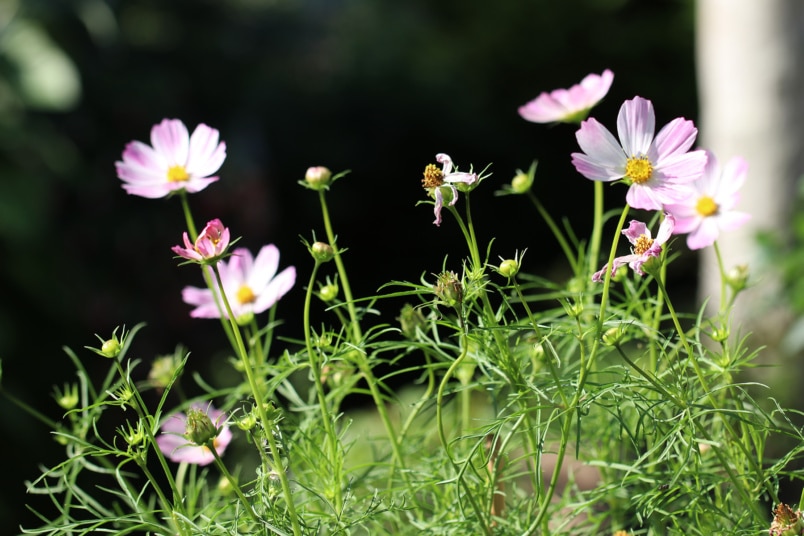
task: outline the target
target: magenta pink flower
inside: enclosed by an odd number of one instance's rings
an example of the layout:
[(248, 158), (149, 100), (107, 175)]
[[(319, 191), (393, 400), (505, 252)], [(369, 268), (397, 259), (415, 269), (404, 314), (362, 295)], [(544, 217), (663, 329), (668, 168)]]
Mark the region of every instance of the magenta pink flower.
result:
[[(612, 276), (620, 266), (627, 264), (639, 275), (645, 275), (642, 266), (652, 258), (658, 258), (663, 250), (663, 246), (671, 236), (675, 225), (674, 217), (670, 214), (665, 214), (665, 218), (660, 225), (656, 238), (652, 238), (650, 231), (644, 223), (635, 220), (631, 221), (628, 228), (622, 231), (632, 245), (632, 254), (615, 258), (611, 270)], [(608, 264), (593, 275), (592, 280), (596, 282), (602, 282), (608, 268)]]
[(154, 126), (151, 131), (151, 146), (139, 141), (133, 141), (127, 144), (123, 154), (123, 160), (115, 163), (118, 176), (124, 183), (123, 187), (128, 193), (148, 198), (160, 198), (181, 190), (194, 193), (204, 189), (211, 183), (218, 180), (218, 176), (211, 176), (221, 167), (226, 156), (226, 146), (224, 142), (219, 142), (219, 131), (200, 123), (190, 137), (186, 126), (178, 119), (165, 119), (159, 124)]
[[(247, 318), (251, 315), (263, 312), (271, 307), (295, 285), (296, 272), (294, 267), (288, 267), (277, 275), (279, 260), (279, 252), (275, 245), (266, 245), (260, 249), (255, 260), (246, 248), (237, 248), (231, 256), (228, 263), (223, 261), (218, 263), (218, 268), (224, 289), (235, 319)], [(217, 304), (211, 290), (187, 286), (183, 289), (182, 295), (184, 302), (197, 307), (189, 314), (196, 318), (220, 318), (223, 310), (223, 317), (227, 316), (222, 304)]]
[(187, 231), (183, 233), (184, 248), (178, 245), (171, 248), (174, 253), (183, 258), (193, 261), (208, 263), (208, 261), (213, 261), (223, 255), (226, 251), (229, 245), (230, 239), (230, 232), (228, 228), (223, 226), (222, 222), (218, 218), (208, 222), (204, 229), (198, 236), (194, 244), (190, 241)]
[[(473, 184), (478, 181), (478, 177), (475, 173), (453, 172), (453, 163), (449, 155), (440, 152), (436, 157), (437, 162), (442, 164), (441, 170), (435, 164), (427, 164), (422, 181), (423, 187), (435, 201), (434, 212), (435, 217), (434, 224), (439, 227), (442, 221), (441, 212), (445, 201), (452, 207), (457, 201), (459, 195), (454, 183)], [(445, 198), (445, 189), (449, 198)]]
[[(196, 445), (194, 437), (213, 437), (212, 443), (218, 455), (222, 455), (232, 438), (232, 433), (226, 423), (227, 418), (226, 414), (209, 405), (197, 404), (192, 404), (188, 412), (200, 412), (202, 419), (189, 419), (187, 414), (179, 412), (166, 419), (160, 428), (162, 433), (156, 438), (157, 444), (162, 453), (172, 461), (177, 463), (184, 462), (206, 466), (214, 460), (214, 456), (209, 447)], [(203, 426), (198, 427), (196, 422), (200, 420), (209, 423), (218, 431), (206, 434)], [(209, 419), (203, 418), (204, 414)]]
[(739, 200), (739, 190), (747, 177), (748, 165), (744, 158), (736, 157), (732, 158), (721, 171), (715, 155), (707, 151), (707, 162), (702, 176), (691, 184), (692, 192), (683, 202), (665, 206), (667, 210), (675, 217), (676, 223), (674, 234), (687, 234), (687, 244), (690, 249), (699, 249), (712, 245), (717, 238), (721, 230), (733, 230), (741, 226), (751, 218), (749, 214), (733, 210)]
[(601, 75), (589, 74), (578, 84), (574, 85), (568, 89), (557, 89), (549, 93), (543, 92), (535, 99), (517, 109), (521, 117), (526, 120), (537, 123), (566, 122), (571, 123), (577, 123), (586, 118), (589, 112), (608, 92), (612, 84), (614, 76), (611, 70), (606, 69)]
[(689, 151), (697, 135), (697, 130), (691, 121), (681, 118), (675, 119), (663, 127), (654, 139), (655, 117), (652, 102), (639, 96), (622, 104), (617, 121), (620, 144), (609, 131), (593, 118), (584, 121), (575, 136), (584, 153), (572, 153), (572, 162), (579, 173), (592, 180), (608, 182), (623, 179), (630, 185), (626, 198), (627, 203), (632, 207), (649, 210), (660, 210), (663, 205), (680, 202), (690, 194), (689, 184), (701, 176), (706, 160), (705, 151)]

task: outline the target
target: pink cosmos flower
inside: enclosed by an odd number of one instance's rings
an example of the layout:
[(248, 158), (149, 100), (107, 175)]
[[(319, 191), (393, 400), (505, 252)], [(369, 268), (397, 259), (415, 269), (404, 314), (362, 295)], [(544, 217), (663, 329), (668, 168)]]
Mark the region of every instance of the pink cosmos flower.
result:
[[(191, 438), (198, 434), (198, 430), (192, 430), (193, 424), (188, 425), (188, 415), (180, 412), (168, 418), (161, 426), (161, 434), (156, 439), (157, 444), (162, 453), (172, 461), (178, 463), (183, 462), (205, 466), (215, 459), (209, 447), (196, 445)], [(222, 455), (232, 438), (232, 433), (226, 423), (227, 418), (226, 414), (209, 405), (197, 404), (192, 404), (188, 414), (194, 411), (203, 413), (217, 430), (209, 433), (207, 437), (213, 437), (213, 445), (218, 455)]]
[(202, 190), (210, 184), (218, 180), (218, 176), (211, 176), (221, 167), (226, 156), (226, 146), (224, 142), (219, 142), (219, 131), (202, 124), (198, 124), (191, 137), (182, 121), (175, 119), (165, 119), (159, 124), (152, 127), (151, 134), (151, 146), (139, 141), (133, 141), (127, 144), (123, 153), (123, 160), (116, 162), (117, 175), (124, 182), (123, 187), (128, 193), (148, 198), (160, 198), (181, 190), (193, 193)]
[(572, 153), (572, 162), (579, 173), (592, 180), (609, 182), (624, 179), (631, 185), (625, 198), (631, 207), (649, 210), (660, 210), (663, 205), (680, 202), (688, 196), (690, 191), (689, 184), (701, 176), (706, 160), (705, 151), (689, 151), (698, 133), (692, 122), (683, 118), (677, 118), (664, 126), (654, 138), (655, 124), (654, 110), (651, 101), (637, 97), (622, 104), (617, 121), (620, 144), (609, 131), (593, 118), (584, 121), (575, 136), (584, 153)]
[(687, 244), (690, 249), (699, 249), (712, 245), (718, 237), (720, 230), (733, 230), (741, 226), (751, 218), (749, 214), (733, 210), (739, 200), (739, 190), (746, 179), (748, 168), (747, 162), (741, 157), (733, 157), (722, 170), (714, 154), (707, 151), (707, 162), (702, 176), (692, 183), (693, 193), (682, 202), (665, 206), (667, 210), (674, 215), (676, 222), (674, 234), (687, 234)]
[(535, 99), (517, 109), (521, 117), (526, 120), (537, 123), (566, 122), (571, 123), (578, 123), (587, 116), (589, 112), (608, 92), (612, 84), (614, 76), (612, 70), (606, 69), (601, 75), (589, 74), (578, 84), (574, 85), (568, 89), (557, 89), (549, 93), (543, 92)]
[[(247, 249), (239, 248), (234, 251), (228, 262), (221, 261), (217, 264), (224, 290), (235, 318), (247, 318), (252, 314), (258, 314), (270, 308), (294, 286), (296, 275), (295, 267), (290, 266), (277, 275), (280, 254), (276, 246), (271, 244), (261, 248), (255, 259)], [(187, 286), (182, 290), (182, 298), (186, 303), (197, 307), (189, 314), (196, 318), (221, 318), (221, 309), (226, 318), (226, 311), (219, 307), (211, 290)]]
[(433, 222), (436, 226), (440, 226), (442, 220), (441, 213), (445, 199), (445, 195), (444, 188), (448, 188), (447, 192), (451, 196), (446, 200), (451, 207), (457, 202), (458, 192), (454, 185), (455, 183), (474, 184), (478, 179), (477, 174), (473, 173), (453, 172), (453, 163), (449, 155), (440, 153), (436, 155), (436, 161), (442, 164), (441, 170), (435, 164), (428, 164), (425, 169), (422, 181), (423, 188), (428, 191), (428, 194), (435, 199), (435, 205), (434, 209), (435, 221)]
[(179, 256), (192, 261), (202, 262), (216, 259), (225, 253), (229, 245), (230, 239), (230, 232), (228, 228), (223, 226), (222, 222), (218, 218), (208, 222), (204, 229), (198, 236), (194, 244), (190, 241), (187, 231), (183, 233), (184, 248), (178, 245), (171, 248), (173, 252)]
[[(632, 254), (615, 258), (611, 270), (612, 276), (621, 265), (628, 264), (638, 275), (645, 275), (642, 266), (652, 258), (660, 256), (663, 250), (663, 246), (670, 237), (675, 226), (675, 220), (671, 214), (665, 214), (665, 218), (660, 225), (656, 238), (652, 238), (650, 231), (644, 223), (635, 220), (631, 221), (628, 228), (622, 231), (632, 245)], [(593, 275), (592, 280), (596, 282), (602, 282), (608, 268), (608, 264)]]

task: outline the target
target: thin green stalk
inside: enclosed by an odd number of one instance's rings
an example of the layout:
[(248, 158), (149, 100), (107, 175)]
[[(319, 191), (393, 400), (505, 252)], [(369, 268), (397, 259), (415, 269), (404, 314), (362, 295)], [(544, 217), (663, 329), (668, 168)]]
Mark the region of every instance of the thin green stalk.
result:
[(589, 247), (589, 275), (595, 272), (599, 261), (600, 249), (602, 238), (603, 217), (604, 203), (603, 181), (594, 181), (594, 215), (593, 224)]
[(184, 190), (180, 190), (179, 195), (182, 207), (183, 212), (185, 219), (189, 237), (192, 242), (195, 242), (198, 236), (198, 233), (193, 220), (187, 196), (187, 192)]
[[(168, 481), (169, 486), (173, 495), (173, 506), (170, 510), (177, 509), (182, 516), (187, 516), (184, 507), (183, 498), (178, 491), (173, 474), (168, 465), (164, 455), (158, 446), (152, 429), (154, 422), (153, 418), (147, 413), (146, 406), (139, 392), (130, 380), (130, 376), (125, 372), (117, 358), (114, 359), (115, 366), (127, 390), (129, 390), (134, 398), (134, 403), (128, 403), (135, 411), (138, 417), (143, 423), (143, 428), (148, 437), (148, 444), (153, 448), (162, 469)], [(164, 496), (158, 481), (154, 479), (144, 466), (144, 463), (140, 463), (138, 458), (137, 463), (145, 472), (163, 502), (165, 509), (170, 504)], [(184, 533), (183, 526), (178, 528)]]
[[(578, 266), (578, 261), (572, 249), (556, 223), (534, 193), (528, 189), (528, 195), (539, 213), (552, 232), (573, 270), (577, 272)], [(591, 271), (594, 272), (594, 264)]]
[(346, 301), (351, 323), (353, 339), (353, 343), (356, 345), (360, 344), (362, 337), (362, 330), (359, 321), (351, 289), (347, 275), (335, 237), (331, 223), (324, 190), (319, 190), (319, 198), (327, 237), (329, 244), (334, 249), (334, 258), (340, 279)]
[(482, 528), (487, 536), (493, 536), (491, 528), (486, 522), (485, 518), (480, 508), (470, 490), (466, 489), (466, 485), (460, 474), (461, 470), (451, 453), (449, 443), (444, 429), (443, 416), (443, 403), (444, 391), (450, 379), (457, 369), (468, 355), (468, 346), (465, 332), (461, 332), (461, 353), (448, 369), (441, 381), (437, 392), (436, 405), (436, 417), (438, 434), (446, 455), (452, 465), (458, 472), (458, 479), (461, 485), (467, 491), (466, 495), (476, 514), (478, 519), (482, 524)]
[(207, 447), (213, 455), (217, 466), (229, 483), (248, 513), (255, 523), (260, 523), (260, 519), (258, 517), (251, 504), (243, 493), (238, 483), (228, 470), (214, 446), (211, 440), (207, 445)]
[(327, 406), (326, 397), (321, 379), (322, 374), (321, 367), (313, 347), (310, 322), (310, 312), (313, 289), (320, 263), (316, 259), (309, 281), (305, 297), (303, 319), (304, 334), (312, 375), (312, 381), (315, 387), (321, 413), (321, 417), (329, 443), (334, 484), (334, 493), (335, 511), (339, 512), (343, 509), (341, 462), (338, 446), (338, 438), (331, 423), (331, 413)]
[(257, 409), (258, 415), (263, 426), (264, 437), (271, 453), (274, 469), (279, 477), (293, 530), (294, 536), (301, 536), (302, 532), (296, 512), (292, 494), (286, 472), (283, 465), (273, 432), (273, 423), (267, 417), (266, 410), (263, 400), (261, 387), (257, 385), (253, 370), (239, 328), (234, 319), (233, 313), (225, 292), (217, 266), (212, 266), (213, 271), (235, 340), (238, 354), (241, 360)]

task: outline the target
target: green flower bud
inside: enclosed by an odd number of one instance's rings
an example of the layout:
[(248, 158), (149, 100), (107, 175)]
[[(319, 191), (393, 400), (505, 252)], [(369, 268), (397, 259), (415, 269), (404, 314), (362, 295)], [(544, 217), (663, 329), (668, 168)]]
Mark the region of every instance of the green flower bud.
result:
[(79, 401), (78, 386), (76, 383), (71, 385), (65, 384), (63, 392), (59, 388), (55, 386), (53, 396), (60, 407), (68, 411), (73, 409), (77, 406)]
[(511, 181), (511, 189), (514, 193), (518, 194), (522, 194), (527, 193), (530, 189), (533, 183), (533, 177), (523, 172), (519, 172)]
[(309, 248), (310, 253), (317, 262), (322, 263), (329, 262), (333, 258), (335, 253), (333, 248), (328, 244), (320, 241), (312, 244)]
[(114, 338), (107, 340), (102, 344), (101, 349), (101, 354), (105, 356), (110, 358), (114, 358), (118, 356), (121, 350), (121, 346), (119, 342), (115, 336)]
[(339, 288), (337, 284), (327, 280), (327, 283), (319, 287), (318, 295), (320, 299), (326, 303), (333, 301), (337, 297), (339, 292)]
[(726, 275), (726, 283), (732, 288), (735, 293), (742, 291), (746, 286), (749, 275), (749, 271), (747, 263), (733, 267)]
[(412, 340), (416, 339), (417, 329), (423, 328), (426, 324), (426, 320), (421, 310), (409, 304), (405, 304), (400, 312), (400, 316), (396, 318), (399, 321), (402, 332), (405, 337)]
[(614, 346), (618, 345), (621, 340), (623, 336), (622, 330), (618, 327), (613, 327), (606, 330), (603, 335), (602, 340), (603, 344), (607, 346)]
[(235, 423), (237, 427), (244, 431), (250, 431), (256, 426), (257, 422), (257, 416), (252, 413), (248, 413), (238, 420)]
[(514, 276), (518, 273), (519, 269), (519, 264), (517, 260), (511, 259), (506, 259), (501, 262), (498, 269), (499, 273), (505, 277), (510, 278)]
[(305, 176), (305, 181), (311, 189), (318, 190), (326, 189), (329, 185), (331, 181), (332, 175), (331, 171), (327, 168), (323, 166), (315, 166), (307, 169)]
[(725, 327), (716, 328), (711, 331), (710, 337), (715, 341), (721, 343), (727, 341), (730, 335), (730, 332), (727, 326), (723, 326)]
[(218, 430), (205, 411), (195, 408), (190, 408), (187, 412), (186, 419), (185, 437), (192, 443), (198, 446), (203, 446), (208, 444), (213, 441), (218, 434)]
[(148, 379), (151, 385), (158, 389), (163, 389), (168, 386), (176, 374), (181, 364), (181, 357), (177, 354), (157, 357), (153, 362), (150, 370), (148, 374)]

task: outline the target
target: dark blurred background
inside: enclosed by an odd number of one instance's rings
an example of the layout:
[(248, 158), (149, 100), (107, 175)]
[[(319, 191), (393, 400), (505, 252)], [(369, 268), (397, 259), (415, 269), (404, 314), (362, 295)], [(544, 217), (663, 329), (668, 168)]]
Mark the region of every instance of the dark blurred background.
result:
[[(200, 371), (226, 344), (213, 321), (191, 320), (179, 294), (183, 285), (203, 283), (192, 267), (177, 267), (169, 247), (179, 242), (184, 223), (178, 200), (150, 200), (125, 194), (113, 166), (130, 140), (149, 141), (150, 127), (164, 118), (181, 118), (192, 130), (199, 121), (219, 129), (229, 149), (219, 182), (190, 198), (198, 225), (219, 216), (252, 251), (271, 241), (282, 251), (281, 266), (297, 266), (297, 287), (279, 304), (283, 336), (301, 335), (301, 303), (312, 263), (298, 236), (324, 235), (316, 194), (297, 185), (310, 165), (352, 170), (329, 194), (334, 224), (357, 297), (370, 295), (391, 279), (418, 280), (422, 273), (439, 272), (446, 254), (456, 271), (465, 249), (460, 231), (448, 215), (440, 229), (432, 225), (432, 206), (415, 204), (426, 197), (420, 183), (422, 170), (438, 152), (448, 152), (462, 169), (491, 165), (492, 177), (473, 193), (473, 212), (482, 244), (496, 236), (492, 259), (527, 248), (525, 269), (560, 280), (569, 276), (551, 236), (525, 197), (492, 195), (534, 159), (540, 160), (535, 190), (556, 217), (569, 216), (579, 236), (589, 235), (592, 187), (573, 171), (568, 154), (576, 149), (573, 127), (535, 125), (521, 120), (516, 109), (542, 91), (572, 85), (590, 72), (615, 71), (614, 88), (593, 114), (612, 128), (621, 102), (638, 94), (655, 101), (658, 126), (679, 115), (696, 119), (692, 0), (501, 0), (226, 0), (0, 0), (0, 285), (0, 352), (3, 388), (55, 419), (63, 413), (53, 402), (51, 386), (74, 380), (73, 368), (60, 347), (73, 347), (91, 370), (101, 371), (109, 364), (82, 349), (121, 324), (149, 323), (136, 341), (135, 354), (147, 360), (183, 342), (193, 353), (193, 366)], [(64, 453), (45, 428), (2, 398), (0, 416), (7, 461), (0, 489), (0, 534), (16, 533), (20, 523), (32, 526), (34, 517), (24, 511), (25, 480), (38, 476), (37, 465), (57, 462)], [(691, 282), (695, 262), (686, 261)]]

